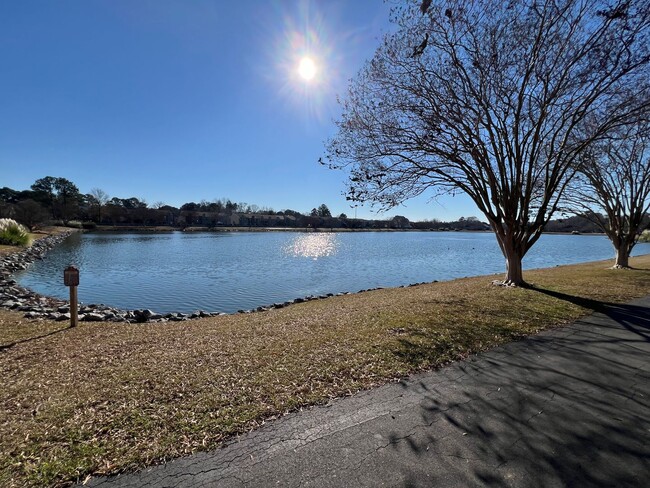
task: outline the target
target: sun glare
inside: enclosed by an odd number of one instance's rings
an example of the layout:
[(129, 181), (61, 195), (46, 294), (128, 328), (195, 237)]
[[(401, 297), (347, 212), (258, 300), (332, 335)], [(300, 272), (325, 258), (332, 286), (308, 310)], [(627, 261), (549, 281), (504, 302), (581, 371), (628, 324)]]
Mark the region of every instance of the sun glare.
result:
[(299, 4), (298, 11), (293, 7), (285, 12), (285, 23), (277, 34), (271, 36), (276, 41), (268, 44), (269, 50), (268, 59), (272, 60), (277, 69), (267, 71), (270, 81), (278, 86), (280, 96), (284, 99), (295, 109), (305, 116), (305, 120), (316, 119), (320, 122), (330, 122), (330, 115), (338, 110), (334, 93), (334, 82), (340, 79), (338, 68), (341, 62), (335, 40), (328, 35), (324, 18), (316, 8), (317, 3), (310, 0), (302, 0), (298, 2), (276, 2), (280, 4)]
[(303, 57), (300, 61), (298, 69), (298, 72), (302, 79), (307, 80), (307, 81), (313, 79), (316, 74), (317, 69), (315, 63), (311, 58), (307, 57)]

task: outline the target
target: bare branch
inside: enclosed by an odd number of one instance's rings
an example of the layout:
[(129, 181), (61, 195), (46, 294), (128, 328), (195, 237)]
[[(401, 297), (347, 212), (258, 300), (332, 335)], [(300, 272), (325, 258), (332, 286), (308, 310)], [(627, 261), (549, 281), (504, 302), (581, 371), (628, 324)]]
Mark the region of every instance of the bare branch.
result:
[(589, 152), (584, 154), (577, 177), (573, 181), (564, 198), (568, 207), (572, 208), (575, 213), (583, 215), (600, 227), (612, 242), (616, 252), (616, 267), (627, 267), (629, 256), (647, 222), (650, 209), (650, 122), (636, 119), (634, 124), (610, 133), (597, 144), (593, 144)]
[[(616, 0), (605, 5), (585, 0), (532, 1), (440, 0), (431, 2), (420, 12), (420, 1), (394, 15), (400, 30), (386, 37), (383, 44), (352, 84), (344, 101), (337, 136), (328, 143), (327, 160), (331, 167), (348, 170), (350, 177), (348, 199), (391, 207), (426, 191), (438, 195), (460, 191), (469, 195), (491, 224), (508, 262), (508, 281), (523, 282), (520, 271), (522, 258), (537, 240), (561, 202), (562, 195), (577, 168), (576, 162), (596, 143), (650, 108), (649, 45), (650, 8), (648, 0)], [(414, 56), (414, 46), (424, 46)]]

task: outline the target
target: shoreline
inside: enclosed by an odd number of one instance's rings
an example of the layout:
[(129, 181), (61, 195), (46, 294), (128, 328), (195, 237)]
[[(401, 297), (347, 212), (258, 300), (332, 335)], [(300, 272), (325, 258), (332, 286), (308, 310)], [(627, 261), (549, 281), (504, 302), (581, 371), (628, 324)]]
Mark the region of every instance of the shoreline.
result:
[[(70, 320), (69, 300), (39, 294), (31, 289), (20, 286), (13, 277), (14, 273), (25, 269), (37, 260), (44, 259), (48, 252), (75, 232), (95, 232), (72, 229), (47, 235), (36, 240), (28, 248), (0, 255), (0, 308), (21, 312), (26, 319), (63, 321)], [(246, 314), (284, 308), (290, 305), (316, 300), (323, 300), (331, 297), (357, 294), (384, 289), (384, 286), (365, 289), (299, 297), (285, 301), (262, 305), (249, 309), (242, 309), (230, 313), (219, 311), (208, 311), (200, 309), (190, 313), (178, 312), (158, 313), (149, 309), (123, 309), (103, 304), (89, 304), (79, 303), (79, 321), (86, 322), (160, 323), (185, 321), (216, 316)], [(429, 232), (420, 230), (372, 229), (358, 230), (347, 230), (347, 232), (378, 232)], [(396, 289), (428, 284), (438, 283), (439, 279), (390, 287)], [(296, 231), (289, 228), (256, 228), (257, 232), (274, 231)], [(232, 232), (249, 232), (240, 228), (220, 228), (217, 232), (221, 231)], [(457, 231), (461, 232), (478, 232), (483, 233), (489, 231)], [(149, 232), (168, 232), (158, 229)], [(486, 275), (486, 277), (500, 275), (500, 273)], [(112, 230), (99, 230), (99, 232), (111, 232)], [(205, 232), (202, 230), (193, 230), (190, 232)], [(306, 232), (319, 232), (312, 229)]]
[[(24, 318), (36, 320), (70, 321), (70, 307), (69, 300), (43, 295), (22, 286), (12, 277), (15, 272), (24, 270), (37, 260), (44, 259), (49, 251), (79, 230), (70, 230), (37, 239), (27, 249), (6, 253), (0, 257), (0, 309), (22, 312)], [(82, 322), (158, 323), (177, 322), (228, 315), (248, 314), (283, 308), (293, 304), (303, 303), (316, 300), (323, 300), (331, 297), (357, 294), (384, 289), (383, 287), (374, 287), (353, 292), (349, 291), (316, 295), (310, 295), (272, 304), (263, 305), (250, 309), (242, 309), (231, 313), (200, 310), (190, 313), (176, 312), (158, 313), (149, 309), (123, 309), (102, 304), (85, 304), (79, 301), (78, 320)], [(438, 279), (430, 282), (413, 283), (394, 288), (402, 288), (438, 282)]]
[(344, 228), (331, 228), (327, 227), (317, 228), (291, 227), (217, 227), (191, 226), (183, 228), (168, 226), (97, 226), (96, 228), (83, 231), (86, 232), (123, 232), (127, 233), (132, 232), (152, 233), (159, 232), (204, 232), (208, 233), (219, 232), (288, 232), (311, 233), (335, 233), (340, 232), (344, 233), (353, 232), (492, 232), (480, 230), (472, 231), (464, 230), (453, 231), (455, 230), (443, 231), (424, 229), (399, 229), (381, 228), (377, 229), (373, 228), (358, 229)]
[[(447, 230), (429, 229), (415, 229), (367, 228), (362, 229), (342, 228), (331, 228), (327, 227), (319, 228), (287, 227), (209, 227), (195, 226), (183, 228), (170, 226), (97, 226), (96, 228), (83, 230), (83, 232), (94, 233), (112, 232), (119, 233), (145, 233), (188, 232), (201, 232), (210, 233), (217, 232), (286, 232), (309, 233), (332, 233), (371, 232), (402, 232), (445, 233), (493, 233), (492, 230), (478, 230), (460, 229), (456, 230), (452, 229)], [(573, 232), (546, 232), (543, 234), (554, 235), (565, 235), (588, 236), (593, 235), (604, 236), (605, 234), (601, 232), (594, 232), (573, 234)]]

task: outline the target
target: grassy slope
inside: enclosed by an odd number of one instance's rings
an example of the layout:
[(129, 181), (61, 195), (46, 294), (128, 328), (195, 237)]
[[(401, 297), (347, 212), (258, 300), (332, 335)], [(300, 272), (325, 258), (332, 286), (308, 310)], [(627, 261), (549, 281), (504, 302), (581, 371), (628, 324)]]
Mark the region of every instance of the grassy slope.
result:
[[(45, 236), (58, 234), (67, 231), (72, 230), (64, 227), (49, 226), (36, 232), (29, 232), (30, 239), (30, 243)], [(0, 245), (0, 258), (4, 255), (20, 251), (25, 248), (18, 246)]]
[(609, 270), (604, 262), (531, 271), (525, 275), (538, 289), (515, 289), (490, 286), (486, 276), (400, 289), (387, 289), (311, 302), (257, 314), (225, 316), (182, 323), (152, 324), (85, 324), (75, 329), (66, 329), (58, 322), (29, 322), (16, 313), (0, 310), (0, 345), (28, 339), (0, 351), (0, 377), (4, 378), (0, 399), (0, 486), (54, 485), (85, 477), (89, 473), (112, 473), (219, 446), (228, 437), (260, 425), (261, 421), (297, 408), (372, 387), (416, 371), (435, 367), (497, 345), (577, 318), (606, 302), (618, 302), (650, 294), (650, 255), (631, 260), (635, 270)]
[[(0, 244), (0, 257), (5, 254), (9, 254), (24, 249), (23, 247), (10, 245)], [(39, 238), (43, 236), (41, 235), (35, 234), (30, 232), (29, 236), (30, 240), (30, 243)]]

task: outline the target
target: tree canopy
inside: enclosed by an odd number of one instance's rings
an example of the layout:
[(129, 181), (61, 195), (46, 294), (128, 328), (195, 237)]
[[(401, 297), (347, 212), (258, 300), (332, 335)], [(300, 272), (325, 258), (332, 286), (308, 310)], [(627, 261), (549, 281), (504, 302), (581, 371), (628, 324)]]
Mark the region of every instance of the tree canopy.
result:
[(613, 132), (606, 138), (593, 145), (590, 151), (584, 155), (577, 177), (571, 182), (571, 189), (566, 198), (570, 207), (596, 224), (609, 237), (616, 251), (615, 267), (627, 268), (629, 256), (641, 232), (648, 223), (648, 212), (650, 208), (650, 121), (640, 120), (636, 123)]
[(393, 11), (398, 30), (388, 36), (348, 89), (336, 136), (328, 143), (325, 165), (350, 171), (348, 198), (354, 201), (373, 202), (387, 209), (428, 190), (434, 195), (462, 192), (468, 194), (489, 222), (506, 259), (506, 284), (524, 284), (520, 263), (557, 210), (562, 194), (575, 171), (575, 163), (591, 144), (649, 107), (649, 0), (620, 0), (608, 3), (579, 0), (509, 0), (501, 2), (486, 0), (440, 0), (429, 2), (412, 2)]
[(67, 218), (68, 214), (74, 211), (74, 207), (79, 203), (81, 196), (79, 190), (75, 184), (66, 178), (47, 176), (37, 180), (31, 186), (32, 191), (34, 192), (35, 198), (51, 210), (53, 217)]
[(327, 206), (326, 204), (321, 204), (318, 208), (317, 213), (319, 217), (323, 217), (327, 218), (332, 217), (331, 212)]

